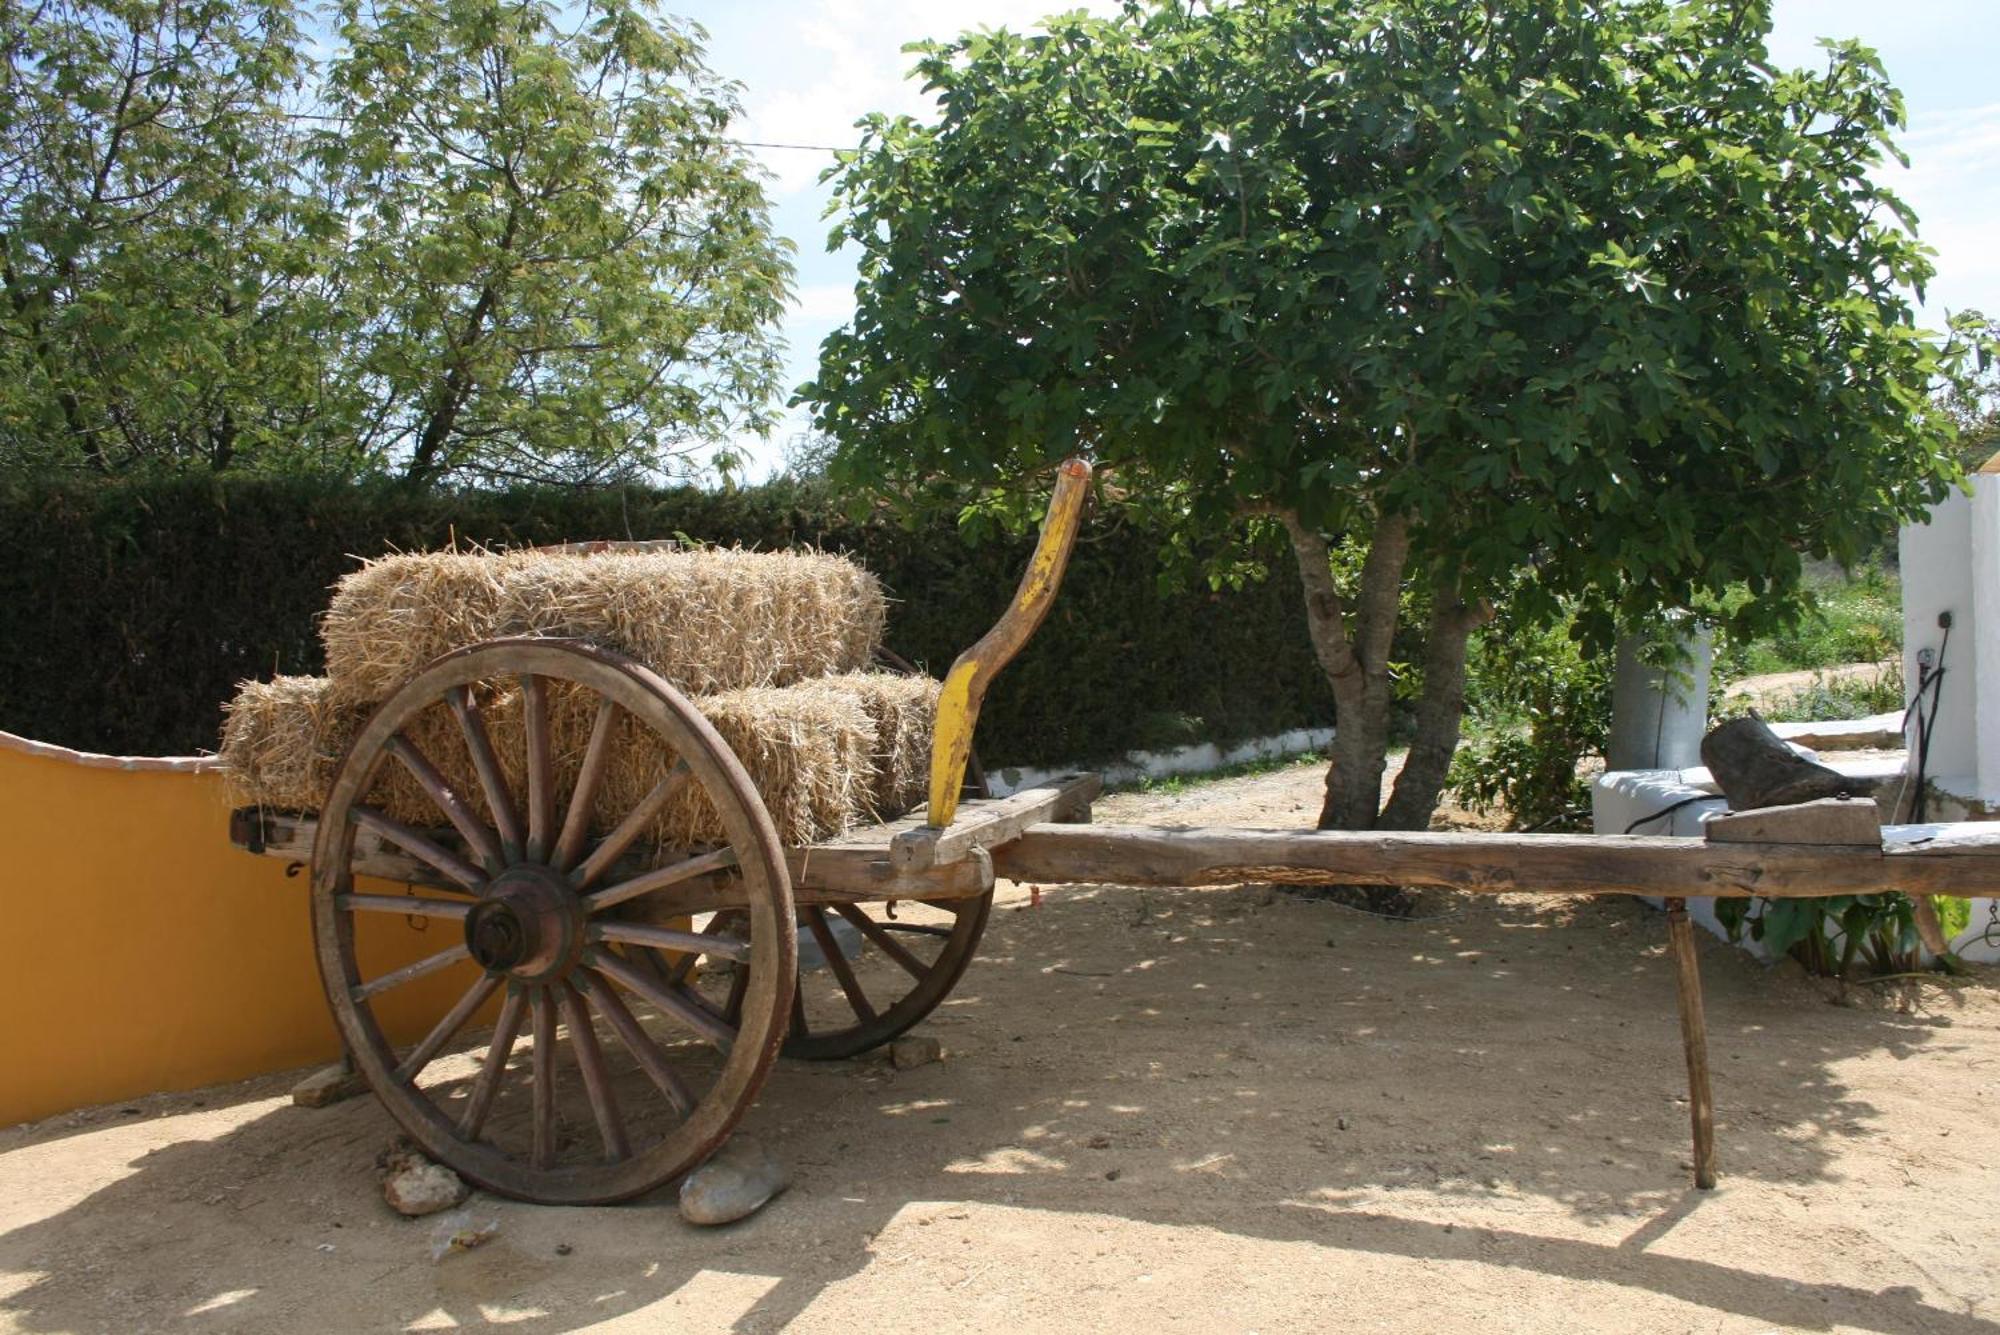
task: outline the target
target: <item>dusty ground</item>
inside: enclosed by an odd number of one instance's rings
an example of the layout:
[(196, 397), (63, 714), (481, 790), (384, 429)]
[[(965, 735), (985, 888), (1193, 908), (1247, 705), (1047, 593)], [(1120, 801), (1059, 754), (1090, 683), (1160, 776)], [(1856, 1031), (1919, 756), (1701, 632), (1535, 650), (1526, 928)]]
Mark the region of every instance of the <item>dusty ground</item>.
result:
[[(614, 1330), (1291, 1329), (2000, 1332), (2000, 989), (1991, 975), (1855, 1007), (1711, 942), (1704, 947), (1725, 1181), (1713, 1194), (1689, 1188), (1683, 1080), (1660, 919), (1628, 901), (1476, 900), (1452, 916), (1410, 925), (1253, 888), (1163, 892), (1103, 887), (1050, 892), (1038, 907), (1009, 885), (972, 971), (927, 1028), (952, 1050), (948, 1062), (899, 1073), (879, 1061), (781, 1066), (747, 1124), (793, 1164), (797, 1185), (757, 1218), (706, 1233), (680, 1223), (669, 1193), (619, 1209), (548, 1209), (474, 1197), (502, 1230), (485, 1249), (431, 1262), (428, 1222), (394, 1219), (380, 1202), (372, 1163), (392, 1129), (371, 1099), (314, 1112), (287, 1105), (287, 1077), (109, 1108), (0, 1133), (0, 1324), (9, 1330), (338, 1331), (505, 1326), (520, 1331)], [(1169, 795), (1118, 795), (1098, 819), (1286, 824), (1309, 816), (1317, 774), (1296, 770)]]

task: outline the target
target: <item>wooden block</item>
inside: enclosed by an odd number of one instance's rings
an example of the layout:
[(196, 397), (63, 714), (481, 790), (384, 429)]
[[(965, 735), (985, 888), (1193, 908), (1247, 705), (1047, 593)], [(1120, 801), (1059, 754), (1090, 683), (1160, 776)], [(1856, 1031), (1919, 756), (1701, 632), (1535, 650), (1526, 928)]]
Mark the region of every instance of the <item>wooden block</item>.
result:
[(369, 1089), (365, 1079), (348, 1061), (344, 1060), (314, 1072), (292, 1088), (292, 1098), (295, 1105), (310, 1108), (322, 1108), (366, 1093)]
[(1705, 838), (1711, 842), (1881, 846), (1881, 819), (1878, 805), (1873, 798), (1831, 798), (1715, 815), (1704, 826)]

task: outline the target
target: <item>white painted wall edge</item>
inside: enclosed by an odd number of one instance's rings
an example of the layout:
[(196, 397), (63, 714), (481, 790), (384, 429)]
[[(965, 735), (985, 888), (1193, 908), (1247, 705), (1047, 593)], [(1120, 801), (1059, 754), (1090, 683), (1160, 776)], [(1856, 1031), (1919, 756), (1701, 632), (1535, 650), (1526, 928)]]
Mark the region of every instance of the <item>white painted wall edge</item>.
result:
[(80, 751), (0, 731), (0, 748), (33, 756), (91, 767), (126, 771), (199, 773), (221, 768), (218, 758), (213, 756), (118, 756)]
[(988, 781), (995, 796), (1004, 796), (1080, 770), (1096, 770), (1109, 786), (1133, 783), (1144, 777), (1155, 779), (1207, 772), (1253, 761), (1294, 756), (1326, 748), (1335, 736), (1333, 727), (1292, 730), (1284, 733), (1245, 741), (1223, 748), (1210, 742), (1166, 751), (1133, 751), (1107, 764), (1041, 767), (1011, 767), (988, 771)]

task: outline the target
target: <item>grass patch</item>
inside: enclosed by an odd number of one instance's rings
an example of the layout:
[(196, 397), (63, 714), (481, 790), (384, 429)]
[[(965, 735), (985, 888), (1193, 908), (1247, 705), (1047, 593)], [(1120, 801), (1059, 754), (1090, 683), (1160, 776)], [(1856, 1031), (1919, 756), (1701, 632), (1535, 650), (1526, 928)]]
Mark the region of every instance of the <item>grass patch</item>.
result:
[(1158, 777), (1142, 775), (1130, 782), (1107, 785), (1106, 790), (1112, 792), (1133, 792), (1173, 796), (1225, 780), (1265, 774), (1296, 767), (1323, 766), (1328, 763), (1325, 757), (1313, 750), (1289, 755), (1261, 757), (1202, 772)]
[(1759, 712), (1770, 722), (1832, 721), (1866, 717), (1901, 710), (1905, 705), (1903, 676), (1900, 661), (1891, 660), (1890, 665), (1874, 675), (1831, 680), (1817, 676), (1811, 685), (1799, 691), (1773, 699), (1761, 707)]

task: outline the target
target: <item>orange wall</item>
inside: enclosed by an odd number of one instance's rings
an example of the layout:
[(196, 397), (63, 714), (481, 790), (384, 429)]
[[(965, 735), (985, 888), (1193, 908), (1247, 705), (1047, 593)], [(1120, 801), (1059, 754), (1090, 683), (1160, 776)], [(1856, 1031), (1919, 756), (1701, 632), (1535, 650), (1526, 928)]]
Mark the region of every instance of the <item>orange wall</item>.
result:
[[(220, 775), (191, 763), (78, 756), (0, 734), (0, 1017), (0, 1126), (153, 1091), (184, 1089), (332, 1059), (340, 1051), (314, 966), (306, 874), (287, 879), (283, 861), (243, 853), (227, 841), (228, 801)], [(439, 932), (418, 934), (393, 917), (385, 925), (399, 934), (372, 945), (370, 964), (394, 957), (416, 958), (439, 948)], [(396, 991), (404, 1006), (430, 1001), (470, 982), (470, 964)]]

